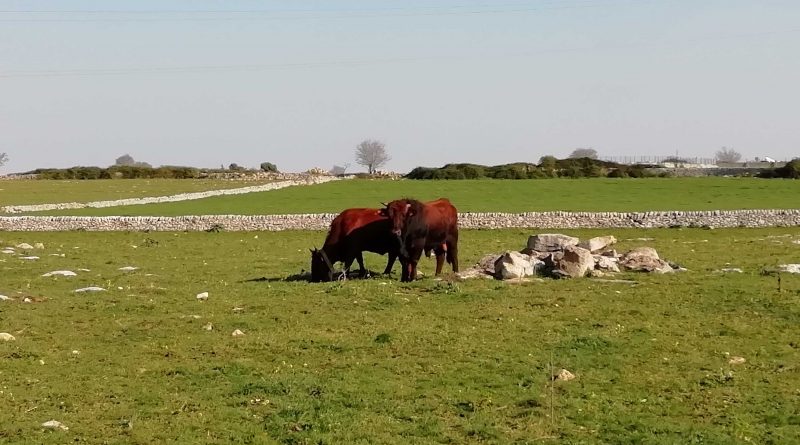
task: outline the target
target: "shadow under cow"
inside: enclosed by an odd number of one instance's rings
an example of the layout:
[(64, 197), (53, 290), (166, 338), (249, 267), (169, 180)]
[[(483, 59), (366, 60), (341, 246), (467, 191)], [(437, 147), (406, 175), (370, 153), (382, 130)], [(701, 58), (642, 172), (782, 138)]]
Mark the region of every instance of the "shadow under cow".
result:
[[(261, 277), (248, 279), (241, 281), (246, 283), (259, 282), (265, 282), (269, 283), (280, 282), (299, 282), (303, 281), (307, 282), (311, 282), (311, 273), (306, 271), (302, 271), (299, 273), (281, 277)], [(344, 271), (338, 271), (334, 273), (332, 282), (354, 280), (365, 280), (373, 278), (381, 278), (392, 277), (392, 275), (387, 275), (369, 270), (363, 277), (358, 270), (353, 271), (349, 271), (345, 277)]]

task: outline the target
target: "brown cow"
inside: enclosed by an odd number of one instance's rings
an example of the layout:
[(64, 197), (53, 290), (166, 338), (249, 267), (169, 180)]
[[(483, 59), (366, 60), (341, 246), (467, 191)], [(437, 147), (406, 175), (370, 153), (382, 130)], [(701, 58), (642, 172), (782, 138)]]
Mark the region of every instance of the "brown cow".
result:
[(445, 259), (450, 263), (454, 272), (458, 272), (458, 241), (457, 210), (446, 197), (426, 203), (411, 199), (404, 199), (393, 201), (386, 205), (384, 211), (391, 221), (392, 233), (398, 239), (400, 246), (399, 250), (401, 263), (403, 267), (401, 281), (412, 281), (416, 279), (417, 271), (417, 264), (423, 252), (433, 250), (436, 255), (436, 275), (440, 275)]
[(339, 261), (343, 261), (346, 274), (355, 258), (358, 262), (362, 276), (366, 275), (362, 252), (368, 251), (380, 254), (390, 254), (384, 274), (390, 273), (399, 251), (396, 239), (391, 233), (391, 222), (383, 213), (381, 209), (356, 208), (344, 210), (332, 222), (322, 249), (312, 249), (311, 282), (329, 281), (333, 279), (333, 265)]

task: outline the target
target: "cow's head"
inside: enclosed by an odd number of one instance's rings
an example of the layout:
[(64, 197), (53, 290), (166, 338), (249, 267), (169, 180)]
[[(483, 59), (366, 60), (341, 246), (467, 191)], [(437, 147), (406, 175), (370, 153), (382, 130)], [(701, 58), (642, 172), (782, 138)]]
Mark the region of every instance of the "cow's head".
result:
[(333, 280), (333, 265), (324, 250), (315, 249), (310, 249), (311, 255), (311, 282), (327, 282)]
[(393, 201), (385, 205), (385, 208), (383, 209), (384, 215), (390, 219), (392, 228), (392, 233), (399, 238), (406, 226), (406, 219), (411, 216), (413, 216), (413, 211), (411, 207), (411, 203), (407, 200), (403, 199)]

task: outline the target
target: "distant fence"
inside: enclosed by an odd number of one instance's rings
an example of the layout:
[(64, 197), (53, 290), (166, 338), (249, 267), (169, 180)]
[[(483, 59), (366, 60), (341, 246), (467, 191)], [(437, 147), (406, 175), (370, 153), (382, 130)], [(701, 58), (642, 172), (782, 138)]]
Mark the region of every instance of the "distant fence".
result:
[(665, 162), (674, 162), (674, 160), (679, 159), (685, 163), (689, 164), (716, 165), (716, 158), (689, 157), (678, 156), (611, 156), (607, 157), (602, 157), (601, 160), (622, 164), (659, 164)]

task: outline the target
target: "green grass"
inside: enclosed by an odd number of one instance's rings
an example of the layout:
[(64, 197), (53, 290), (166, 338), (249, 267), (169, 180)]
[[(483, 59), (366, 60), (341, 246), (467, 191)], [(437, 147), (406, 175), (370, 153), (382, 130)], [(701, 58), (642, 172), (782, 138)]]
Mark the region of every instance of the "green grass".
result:
[(75, 202), (85, 202), (131, 198), (164, 196), (190, 192), (196, 192), (244, 187), (272, 182), (267, 180), (253, 181), (193, 180), (165, 179), (136, 179), (132, 180), (14, 180), (0, 181), (0, 206), (41, 204)]
[(158, 215), (169, 216), (203, 214), (263, 214), (337, 212), (349, 207), (379, 207), (381, 202), (407, 196), (425, 200), (448, 196), (460, 211), (486, 212), (565, 211), (626, 211), (797, 208), (800, 182), (788, 180), (764, 180), (749, 178), (653, 178), (649, 179), (564, 179), (542, 180), (388, 181), (350, 180), (312, 186), (292, 187), (280, 190), (252, 194), (209, 198), (204, 200), (99, 209), (86, 209), (46, 212), (55, 215)]
[[(581, 237), (610, 233), (621, 239), (654, 238), (650, 241), (621, 241), (619, 250), (647, 244), (691, 271), (673, 275), (621, 275), (639, 284), (604, 283), (587, 279), (510, 284), (490, 280), (399, 283), (395, 277), (321, 284), (282, 280), (308, 266), (308, 248), (325, 238), (322, 232), (242, 233), (0, 233), (1, 245), (42, 242), (47, 246), (36, 263), (0, 255), (0, 293), (17, 298), (16, 302), (0, 302), (0, 332), (11, 332), (18, 340), (0, 345), (0, 443), (28, 444), (93, 443), (275, 443), (290, 444), (457, 443), (526, 444), (633, 443), (784, 444), (800, 442), (800, 339), (800, 277), (783, 275), (779, 293), (776, 277), (760, 275), (761, 268), (800, 261), (800, 228), (748, 230), (597, 230), (566, 231)], [(461, 254), (465, 267), (486, 253), (524, 247), (528, 231), (462, 231)], [(550, 382), (551, 369), (567, 368), (578, 377), (570, 382)], [(42, 278), (44, 271), (91, 269), (71, 278)], [(38, 425), (53, 418), (71, 428), (65, 432), (43, 432)], [(73, 289), (91, 285), (107, 287), (108, 293), (76, 294)], [(366, 259), (371, 270), (383, 269), (385, 258), (369, 254)], [(721, 267), (741, 267), (746, 273), (724, 275), (714, 272)], [(727, 353), (747, 358), (745, 365), (729, 366)], [(211, 292), (206, 303), (194, 299), (201, 290)], [(433, 261), (425, 259), (420, 270), (430, 275)], [(117, 269), (128, 265), (142, 268), (130, 274)], [(245, 332), (245, 337), (230, 337), (235, 328)], [(35, 303), (18, 302), (24, 296), (34, 297)], [(214, 331), (202, 329), (211, 321)]]

